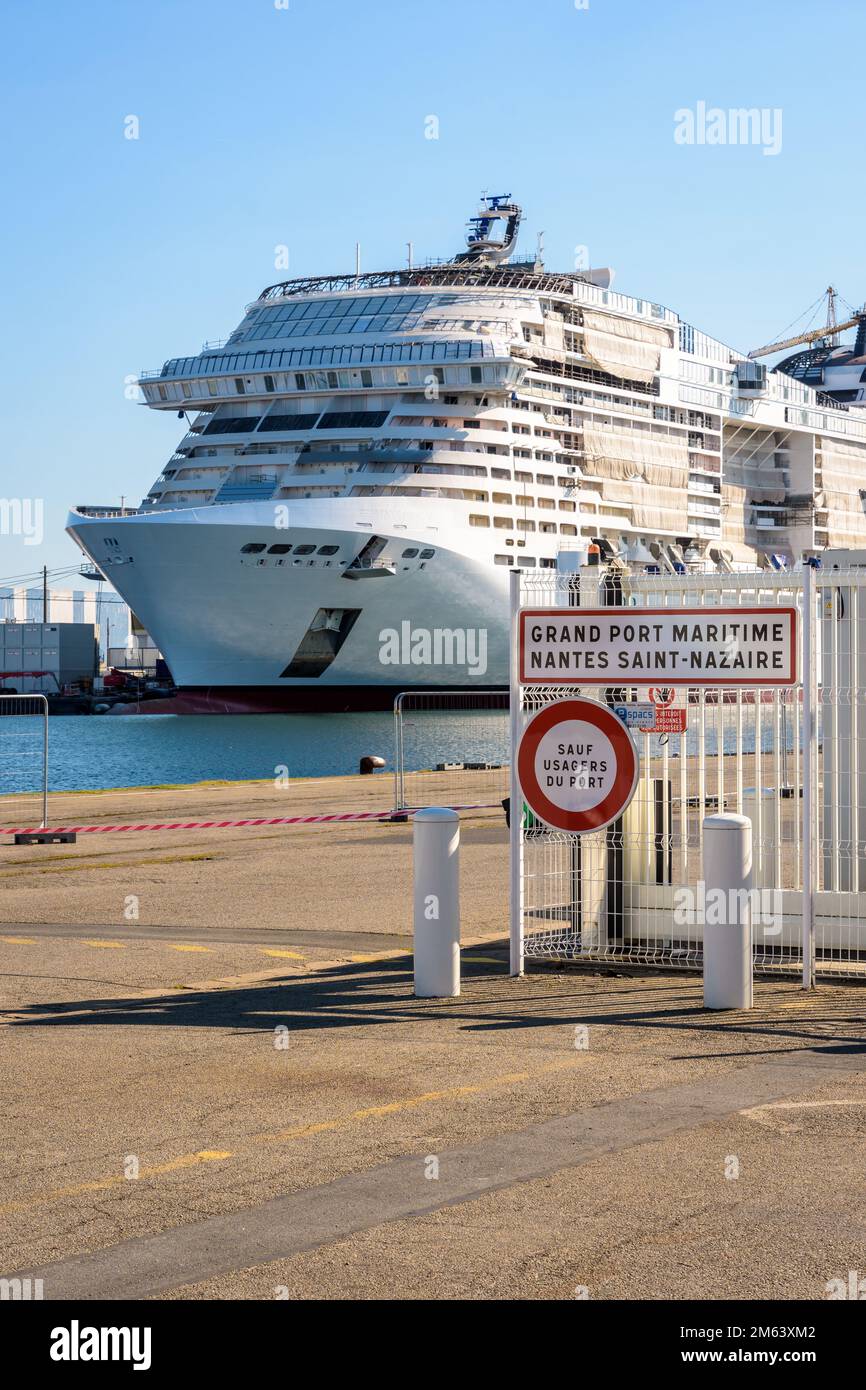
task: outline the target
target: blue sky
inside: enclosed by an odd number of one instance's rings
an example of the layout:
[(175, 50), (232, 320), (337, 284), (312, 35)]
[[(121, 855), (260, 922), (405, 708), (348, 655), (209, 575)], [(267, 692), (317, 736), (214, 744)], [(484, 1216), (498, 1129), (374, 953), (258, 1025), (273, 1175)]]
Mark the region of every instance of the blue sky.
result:
[[(584, 10), (570, 0), (408, 3), (384, 0), (269, 0), (90, 0), (48, 7), (7, 0), (2, 51), (5, 215), (0, 226), (5, 330), (6, 434), (0, 497), (45, 498), (45, 539), (40, 546), (0, 534), (0, 577), (78, 562), (78, 552), (62, 531), (69, 504), (141, 499), (182, 432), (181, 424), (124, 398), (125, 377), (227, 334), (263, 286), (286, 276), (274, 267), (275, 246), (289, 246), (290, 276), (350, 270), (359, 239), (365, 270), (403, 265), (410, 238), (418, 260), (456, 251), (480, 190), (511, 193), (527, 210), (521, 248), (529, 253), (543, 228), (547, 267), (573, 269), (576, 246), (586, 245), (593, 264), (616, 267), (618, 288), (666, 303), (705, 331), (745, 349), (778, 336), (832, 281), (853, 304), (866, 299), (862, 262), (864, 109), (854, 71), (866, 41), (866, 7), (858, 0), (727, 0), (591, 0)], [(782, 110), (782, 151), (771, 157), (754, 145), (684, 145), (674, 142), (675, 111), (708, 107)], [(130, 114), (141, 122), (137, 141), (123, 137)], [(424, 138), (429, 116), (439, 120), (438, 140)]]

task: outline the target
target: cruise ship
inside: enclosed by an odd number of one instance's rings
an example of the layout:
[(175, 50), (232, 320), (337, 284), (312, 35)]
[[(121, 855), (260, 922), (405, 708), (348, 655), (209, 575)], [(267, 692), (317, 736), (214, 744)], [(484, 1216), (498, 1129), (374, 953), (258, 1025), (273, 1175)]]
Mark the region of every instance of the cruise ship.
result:
[(386, 708), (398, 690), (508, 685), (508, 574), (514, 569), (557, 569), (600, 560), (662, 571), (786, 568), (827, 547), (866, 546), (866, 418), (835, 399), (714, 339), (653, 300), (614, 292), (609, 269), (550, 273), (540, 261), (514, 258), (522, 211), (509, 194), (483, 198), (463, 250), (444, 263), (384, 271), (287, 280), (264, 288), (227, 340), (140, 376), (146, 405), (185, 418), (186, 432), (140, 506), (127, 514), (72, 511), (67, 529), (161, 647), (182, 696), (178, 709), (241, 711)]

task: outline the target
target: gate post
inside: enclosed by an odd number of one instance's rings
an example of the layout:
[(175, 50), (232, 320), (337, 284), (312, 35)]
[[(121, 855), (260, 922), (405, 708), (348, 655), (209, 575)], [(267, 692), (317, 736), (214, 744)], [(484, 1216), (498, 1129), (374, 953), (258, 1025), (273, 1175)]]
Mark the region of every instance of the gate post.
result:
[(802, 678), (803, 702), (803, 742), (804, 746), (801, 842), (802, 872), (802, 988), (815, 989), (815, 939), (814, 910), (815, 828), (817, 821), (816, 781), (815, 777), (817, 744), (815, 635), (814, 628), (816, 587), (814, 567), (808, 563), (803, 567)]
[(510, 953), (510, 975), (521, 976), (524, 972), (523, 877), (523, 799), (518, 777), (517, 752), (521, 728), (521, 700), (519, 652), (519, 617), (521, 593), (521, 575), (518, 569), (510, 571), (510, 731), (511, 753), (510, 788), (509, 919)]
[(413, 889), (414, 942), (414, 992), (416, 997), (429, 998), (458, 996), (460, 992), (459, 813), (448, 808), (431, 807), (417, 811), (413, 823), (413, 841), (414, 876)]
[(705, 909), (703, 927), (703, 981), (704, 1007), (710, 1009), (744, 1009), (753, 1007), (753, 959), (751, 902), (752, 882), (752, 826), (749, 818), (738, 814), (724, 813), (705, 817), (703, 821), (703, 874), (707, 904), (711, 904), (711, 894), (721, 895), (721, 909), (710, 923)]

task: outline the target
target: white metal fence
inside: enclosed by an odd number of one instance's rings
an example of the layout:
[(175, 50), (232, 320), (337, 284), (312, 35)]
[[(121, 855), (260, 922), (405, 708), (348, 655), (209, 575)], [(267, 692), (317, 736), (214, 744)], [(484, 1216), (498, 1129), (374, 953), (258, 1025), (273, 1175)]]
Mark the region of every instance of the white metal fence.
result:
[[(783, 689), (676, 689), (675, 706), (687, 711), (685, 734), (634, 734), (641, 762), (639, 787), (625, 815), (606, 829), (575, 838), (535, 822), (527, 811), (512, 817), (512, 968), (521, 968), (521, 946), (528, 958), (620, 960), (691, 969), (701, 965), (703, 921), (710, 921), (702, 872), (702, 824), (705, 814), (724, 810), (747, 814), (752, 821), (754, 881), (752, 908), (756, 970), (798, 972), (810, 983), (813, 969), (828, 979), (866, 974), (866, 573), (805, 570), (803, 574), (774, 573), (605, 577), (595, 570), (578, 577), (526, 573), (515, 576), (513, 592), (513, 737), (539, 707), (577, 692), (614, 706), (647, 699), (646, 687), (519, 686), (516, 659), (516, 608), (627, 606), (633, 608), (796, 605), (800, 611), (800, 684)], [(515, 776), (511, 805), (520, 798)]]
[(395, 813), (431, 804), (468, 807), (496, 805), (509, 795), (509, 691), (468, 689), (451, 691), (415, 691), (399, 693), (394, 704), (395, 736)]
[(48, 701), (42, 694), (15, 695), (0, 693), (0, 820), (7, 823), (10, 817), (17, 826), (47, 827), (48, 807)]

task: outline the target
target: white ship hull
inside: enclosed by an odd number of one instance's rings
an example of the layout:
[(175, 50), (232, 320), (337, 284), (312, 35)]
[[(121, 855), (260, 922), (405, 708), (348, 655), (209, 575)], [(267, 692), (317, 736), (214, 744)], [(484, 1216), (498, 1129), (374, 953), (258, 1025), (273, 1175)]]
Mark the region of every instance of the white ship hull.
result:
[[(374, 511), (348, 499), (294, 503), (291, 526), (274, 529), (274, 505), (265, 502), (108, 519), (70, 515), (68, 529), (125, 599), (160, 647), (179, 688), (232, 691), (235, 705), (247, 694), (253, 707), (316, 707), (318, 697), (330, 704), (389, 705), (394, 690), (506, 686), (508, 679), (508, 577), (484, 555), (470, 551), (474, 535), (456, 519), (449, 528), (439, 513), (436, 528), (428, 526), (429, 511), (417, 500), (396, 510), (379, 501)], [(350, 631), (326, 667), (306, 677), (285, 674), (320, 611), (353, 614)], [(385, 544), (374, 568), (352, 579), (345, 574), (373, 527)], [(241, 555), (244, 544), (291, 545), (286, 559), (267, 554)], [(296, 546), (338, 546), (336, 556), (292, 558)], [(425, 563), (401, 558), (406, 549), (432, 547), (436, 554)], [(460, 634), (437, 642), (436, 633)]]

